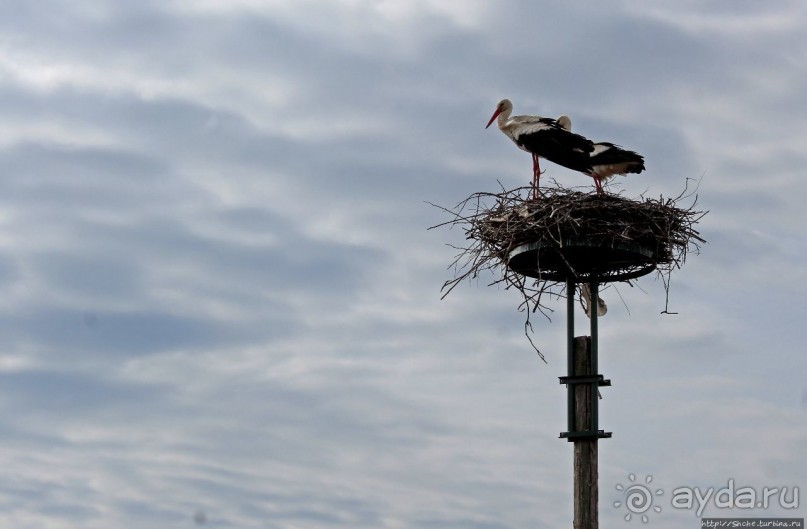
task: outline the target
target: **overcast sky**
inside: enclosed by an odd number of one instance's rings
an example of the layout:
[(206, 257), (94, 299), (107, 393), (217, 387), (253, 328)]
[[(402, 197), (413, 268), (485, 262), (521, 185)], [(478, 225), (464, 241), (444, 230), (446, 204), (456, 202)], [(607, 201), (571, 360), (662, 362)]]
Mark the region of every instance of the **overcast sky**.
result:
[[(618, 143), (645, 155), (647, 172), (615, 179), (609, 190), (630, 196), (676, 196), (689, 178), (700, 180), (701, 234), (710, 242), (674, 276), (667, 315), (662, 284), (651, 276), (603, 292), (610, 310), (600, 323), (600, 370), (615, 386), (603, 389), (600, 423), (614, 438), (600, 442), (600, 508), (603, 527), (633, 527), (616, 486), (651, 477), (662, 512), (649, 511), (649, 527), (700, 527), (695, 511), (671, 507), (672, 490), (679, 487), (783, 487), (807, 489), (807, 391), (804, 328), (807, 311), (807, 179), (807, 5), (802, 1), (623, 1), (592, 3), (458, 0), (11, 1), (2, 2), (0, 53), (0, 526), (18, 528), (485, 528), (570, 528), (572, 445), (557, 437), (565, 428), (565, 354), (563, 301), (551, 322), (536, 317), (534, 339), (549, 360), (543, 364), (525, 339), (518, 295), (480, 282), (462, 285), (441, 302), (439, 292), (462, 232), (426, 229), (449, 218), (425, 201), (450, 206), (474, 192), (525, 185), (532, 175), (530, 158), (487, 122), (499, 98), (511, 98), (517, 114), (570, 115), (577, 133)], [(706, 509), (710, 516), (806, 516), (805, 497), (797, 509)], [(592, 185), (591, 179), (547, 163), (547, 175), (564, 185)], [(578, 311), (578, 335), (587, 332)]]

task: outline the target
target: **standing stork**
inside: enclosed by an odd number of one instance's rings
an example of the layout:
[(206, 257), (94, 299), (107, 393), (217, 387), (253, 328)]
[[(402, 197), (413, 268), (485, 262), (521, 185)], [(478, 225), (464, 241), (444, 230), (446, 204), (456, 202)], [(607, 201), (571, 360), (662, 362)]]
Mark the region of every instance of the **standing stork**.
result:
[[(602, 181), (607, 179), (617, 174), (640, 173), (644, 168), (643, 157), (635, 152), (626, 150), (616, 145), (606, 142), (594, 143), (594, 150), (590, 157), (592, 172), (588, 173), (595, 181), (595, 186), (599, 194), (603, 192)], [(564, 130), (571, 131), (571, 121), (568, 116), (562, 115), (555, 120)]]
[(537, 199), (540, 174), (539, 159), (541, 157), (565, 167), (591, 176), (595, 182), (595, 188), (599, 194), (603, 193), (602, 181), (618, 174), (639, 173), (645, 169), (643, 157), (635, 152), (626, 150), (615, 144), (606, 142), (595, 143), (580, 135), (571, 132), (571, 120), (566, 116), (560, 116), (557, 120), (536, 116), (511, 116), (513, 105), (507, 98), (498, 103), (495, 111), (486, 127), (487, 129), (496, 119), (499, 129), (521, 149), (532, 154), (533, 160), (533, 195)]
[[(498, 103), (495, 111), (487, 124), (486, 129), (496, 120), (499, 129), (507, 136), (522, 150), (531, 153), (533, 161), (533, 195), (536, 199), (538, 195), (539, 181), (541, 173), (539, 163), (540, 156), (563, 166), (571, 168), (588, 158), (588, 153), (593, 152), (594, 146), (593, 142), (564, 128), (564, 126), (554, 119), (527, 115), (511, 116), (513, 105), (507, 98)], [(580, 158), (580, 162), (573, 164), (573, 158)]]
[(644, 158), (636, 152), (627, 150), (618, 145), (606, 142), (599, 142), (594, 144), (594, 150), (590, 156), (591, 169), (587, 171), (583, 171), (594, 179), (598, 193), (603, 193), (603, 186), (602, 182), (616, 175), (625, 175), (629, 173), (638, 174), (645, 170), (644, 162)]

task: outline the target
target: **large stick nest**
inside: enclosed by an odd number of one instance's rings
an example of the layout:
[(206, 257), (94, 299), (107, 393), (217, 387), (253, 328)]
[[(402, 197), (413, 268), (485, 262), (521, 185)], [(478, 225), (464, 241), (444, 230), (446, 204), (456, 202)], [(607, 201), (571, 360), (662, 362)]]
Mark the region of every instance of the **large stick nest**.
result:
[[(454, 271), (454, 277), (443, 284), (443, 298), (463, 281), (478, 278), (483, 271), (491, 271), (494, 276), (493, 284), (502, 284), (519, 292), (523, 298), (519, 308), (527, 313), (526, 329), (531, 329), (529, 314), (538, 311), (547, 316), (551, 310), (544, 301), (565, 294), (566, 279), (570, 274), (576, 284), (595, 279), (600, 282), (627, 280), (655, 270), (662, 278), (668, 301), (670, 273), (683, 265), (689, 252), (698, 253), (704, 241), (694, 227), (707, 212), (695, 211), (698, 196), (685, 190), (675, 198), (646, 198), (628, 199), (620, 195), (587, 193), (559, 187), (543, 188), (538, 198), (531, 198), (531, 188), (522, 188), (496, 193), (474, 193), (453, 208), (438, 207), (451, 214), (453, 219), (433, 227), (448, 226), (464, 229), (468, 245), (455, 248), (460, 252), (450, 266)], [(640, 249), (643, 258), (635, 262), (605, 261), (601, 267), (595, 262), (602, 253), (579, 255), (577, 263), (568, 261), (570, 245), (576, 241), (597, 248), (623, 248)], [(524, 249), (526, 244), (539, 249), (541, 256), (527, 274), (515, 264), (514, 255)], [(685, 208), (679, 204), (690, 200)]]

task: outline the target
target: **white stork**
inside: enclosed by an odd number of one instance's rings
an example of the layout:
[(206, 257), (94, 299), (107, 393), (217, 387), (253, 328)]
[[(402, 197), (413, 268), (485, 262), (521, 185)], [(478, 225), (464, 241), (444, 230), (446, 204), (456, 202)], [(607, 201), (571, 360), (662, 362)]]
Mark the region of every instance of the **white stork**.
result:
[(562, 124), (554, 119), (528, 115), (511, 116), (513, 105), (507, 98), (499, 102), (494, 113), (487, 124), (486, 129), (496, 120), (500, 130), (507, 136), (521, 149), (532, 154), (533, 162), (533, 184), (534, 196), (537, 197), (540, 175), (539, 157), (543, 157), (560, 165), (569, 167), (574, 158), (588, 159), (588, 153), (593, 152), (594, 146), (593, 142), (564, 128), (564, 124), (570, 126), (570, 120), (566, 117)]
[[(594, 178), (598, 193), (603, 193), (602, 181), (618, 174), (639, 173), (644, 170), (643, 157), (634, 152), (625, 150), (615, 144), (604, 142), (594, 143), (594, 150), (590, 156), (590, 160), (594, 169), (593, 174), (588, 173)], [(568, 116), (562, 115), (555, 120), (565, 130), (571, 132), (571, 121)]]
[(499, 102), (486, 128), (496, 120), (499, 129), (521, 149), (532, 154), (533, 160), (533, 180), (534, 196), (537, 197), (540, 174), (539, 158), (542, 157), (557, 164), (593, 177), (598, 194), (603, 192), (602, 181), (617, 174), (638, 173), (644, 170), (644, 161), (642, 156), (634, 152), (626, 150), (614, 144), (605, 142), (595, 143), (580, 135), (571, 132), (571, 120), (566, 116), (560, 116), (557, 120), (536, 116), (511, 116), (513, 105), (507, 98)]

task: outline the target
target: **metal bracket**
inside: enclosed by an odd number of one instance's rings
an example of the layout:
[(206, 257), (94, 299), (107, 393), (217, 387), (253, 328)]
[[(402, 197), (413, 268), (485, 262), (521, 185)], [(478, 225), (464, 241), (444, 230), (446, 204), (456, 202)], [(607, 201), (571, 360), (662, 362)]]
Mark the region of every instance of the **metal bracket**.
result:
[(587, 431), (571, 432), (564, 432), (560, 433), (559, 438), (566, 438), (570, 442), (580, 439), (609, 438), (613, 437), (612, 436), (612, 432), (606, 432), (603, 430), (592, 431), (591, 429)]
[(559, 377), (559, 383), (563, 385), (570, 384), (597, 384), (597, 386), (611, 386), (611, 379), (604, 379), (604, 375), (598, 374), (600, 375), (576, 376), (565, 376)]

